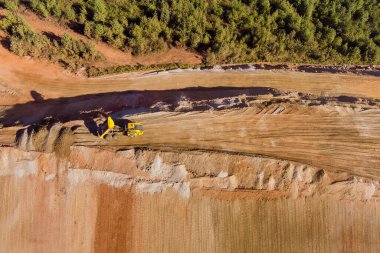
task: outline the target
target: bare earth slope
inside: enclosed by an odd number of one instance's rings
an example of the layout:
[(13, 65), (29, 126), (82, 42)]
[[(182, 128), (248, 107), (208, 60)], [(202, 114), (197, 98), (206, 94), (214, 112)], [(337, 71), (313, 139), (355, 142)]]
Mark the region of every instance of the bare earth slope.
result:
[[(0, 245), (0, 252), (295, 252), (378, 252), (380, 248), (380, 201), (380, 109), (379, 76), (254, 70), (192, 70), (116, 76), (94, 79), (82, 79), (65, 74), (57, 67), (12, 56), (0, 48), (0, 93), (0, 203)], [(97, 124), (108, 115), (143, 122), (146, 134), (134, 139), (123, 137), (108, 142), (99, 139), (96, 134)]]
[(116, 152), (83, 147), (74, 147), (65, 161), (50, 153), (27, 152), (11, 148), (0, 148), (0, 199), (5, 205), (0, 205), (0, 249), (5, 252), (247, 252), (255, 251), (270, 252), (377, 252), (380, 245), (379, 191), (375, 190), (378, 184), (358, 178), (351, 178), (346, 175), (338, 175), (301, 164), (266, 159), (191, 152), (156, 152), (132, 149)]
[[(103, 145), (119, 147), (140, 146), (155, 148), (191, 150), (197, 149), (234, 152), (271, 157), (300, 162), (326, 168), (343, 170), (358, 175), (380, 179), (379, 167), (380, 133), (379, 101), (371, 99), (359, 99), (345, 96), (333, 97), (313, 97), (300, 93), (284, 92), (268, 88), (221, 88), (199, 89), (200, 88), (178, 90), (114, 93), (91, 96), (33, 102), (22, 105), (17, 105), (5, 111), (0, 119), (3, 126), (13, 126), (17, 124), (28, 125), (39, 122), (45, 118), (53, 118), (62, 122), (78, 121), (86, 127), (77, 131), (77, 145)], [(143, 122), (147, 134), (133, 140), (124, 138), (110, 142), (100, 142), (96, 134), (96, 123), (92, 119), (107, 113), (117, 116), (127, 115), (131, 119)], [(14, 142), (14, 133), (9, 136), (8, 142)]]

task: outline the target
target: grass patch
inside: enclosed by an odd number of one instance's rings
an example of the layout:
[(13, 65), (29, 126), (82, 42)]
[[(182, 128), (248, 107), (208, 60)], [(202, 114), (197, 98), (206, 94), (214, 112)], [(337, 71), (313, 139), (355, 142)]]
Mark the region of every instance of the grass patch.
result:
[(166, 64), (164, 65), (147, 65), (149, 66), (141, 65), (134, 65), (136, 66), (127, 65), (104, 68), (91, 67), (87, 69), (87, 73), (89, 77), (96, 77), (104, 75), (114, 74), (121, 73), (137, 71), (152, 70), (157, 70), (155, 71), (163, 70), (184, 69), (188, 68), (201, 67), (206, 66), (204, 65), (198, 65), (198, 66), (186, 64)]

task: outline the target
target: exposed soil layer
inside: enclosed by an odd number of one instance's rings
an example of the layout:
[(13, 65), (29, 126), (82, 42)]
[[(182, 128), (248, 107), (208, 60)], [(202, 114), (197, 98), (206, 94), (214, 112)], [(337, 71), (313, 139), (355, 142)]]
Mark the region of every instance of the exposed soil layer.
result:
[[(284, 91), (267, 87), (214, 87), (210, 88), (200, 87), (192, 87), (183, 89), (169, 90), (155, 90), (118, 92), (93, 94), (74, 97), (32, 101), (24, 104), (17, 104), (12, 107), (4, 108), (0, 115), (0, 124), (6, 127), (18, 125), (28, 125), (48, 119), (65, 122), (104, 115), (111, 114), (118, 116), (165, 111), (166, 112), (177, 112), (181, 113), (195, 111), (219, 111), (253, 107), (258, 114), (291, 114), (296, 112), (300, 114), (309, 114), (316, 111), (327, 114), (334, 112), (333, 114), (362, 112), (380, 108), (380, 99), (354, 97), (350, 96), (317, 96), (310, 94), (298, 92)], [(288, 108), (281, 108), (282, 104)]]
[[(71, 147), (67, 158), (51, 153), (32, 152), (18, 151), (12, 148), (2, 148), (2, 169), (0, 176), (15, 176), (20, 177), (44, 174), (47, 181), (64, 177), (72, 183), (79, 184), (85, 183), (98, 184), (105, 184), (117, 188), (131, 188), (136, 192), (155, 194), (172, 190), (176, 192), (182, 198), (187, 199), (193, 195), (194, 191), (212, 197), (227, 199), (232, 196), (236, 199), (262, 199), (312, 197), (329, 197), (333, 196), (338, 199), (365, 200), (380, 200), (379, 181), (353, 176), (347, 173), (336, 173), (326, 170), (302, 164), (269, 158), (218, 153), (213, 153), (186, 151), (180, 153), (167, 151), (155, 151), (140, 149), (132, 149), (120, 151), (103, 150), (94, 148), (78, 147)], [(48, 161), (53, 167), (43, 165), (41, 159)]]
[[(5, 110), (0, 118), (0, 122), (4, 127), (0, 134), (4, 144), (12, 145), (17, 126), (27, 126), (31, 124), (40, 124), (44, 121), (60, 122), (73, 129), (73, 143), (78, 146), (105, 147), (115, 149), (134, 147), (143, 147), (168, 150), (193, 150), (214, 151), (255, 155), (296, 162), (335, 171), (343, 171), (358, 176), (379, 179), (379, 158), (380, 142), (379, 101), (375, 99), (345, 96), (331, 97), (284, 91), (267, 87), (247, 88), (219, 87), (215, 88), (193, 88), (163, 91), (136, 91), (82, 96), (71, 98), (54, 99), (17, 105)], [(135, 139), (124, 137), (111, 141), (101, 141), (97, 136), (97, 125), (103, 120), (105, 115), (110, 115), (116, 118), (121, 117), (142, 122), (146, 130), (144, 135)], [(34, 125), (18, 132), (18, 143), (25, 143), (24, 146), (39, 147), (38, 143), (34, 145)], [(28, 150), (45, 151), (48, 147)]]
[(379, 182), (343, 174), (337, 174), (309, 166), (265, 158), (198, 152), (159, 152), (137, 149), (131, 149), (117, 152), (83, 147), (72, 147), (69, 156), (63, 160), (52, 153), (29, 152), (3, 147), (0, 151), (0, 199), (5, 205), (0, 205), (0, 247), (5, 252), (106, 252), (110, 249), (115, 252), (244, 252), (256, 249), (261, 252), (334, 252), (338, 249), (342, 252), (376, 252), (379, 245)]

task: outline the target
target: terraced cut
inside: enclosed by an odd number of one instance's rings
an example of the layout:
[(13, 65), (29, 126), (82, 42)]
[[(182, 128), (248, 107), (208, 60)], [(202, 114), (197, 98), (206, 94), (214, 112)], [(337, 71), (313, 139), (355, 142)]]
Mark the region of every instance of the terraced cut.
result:
[[(48, 96), (41, 99), (2, 107), (0, 117), (0, 185), (0, 198), (8, 205), (0, 207), (0, 248), (8, 252), (105, 252), (110, 249), (114, 252), (276, 252), (376, 252), (380, 245), (380, 218), (379, 214), (380, 186), (380, 102), (378, 94), (370, 96), (368, 90), (359, 85), (358, 91), (351, 85), (348, 93), (331, 92), (339, 88), (333, 85), (326, 90), (318, 86), (318, 92), (306, 89), (286, 88), (287, 84), (278, 82), (278, 73), (274, 73), (273, 85), (249, 85), (252, 80), (237, 80), (230, 86), (216, 85), (224, 74), (230, 79), (236, 74), (202, 72), (217, 78), (203, 87), (178, 87), (173, 89), (116, 91), (61, 97)], [(144, 126), (145, 134), (134, 139), (123, 136), (111, 141), (101, 140), (96, 133), (97, 125), (109, 116), (141, 122)], [(140, 77), (127, 81), (139, 83), (146, 79), (147, 88), (160, 80), (168, 79), (168, 86), (175, 85), (174, 78), (187, 76), (167, 73)], [(118, 80), (110, 80), (110, 87), (117, 87)]]

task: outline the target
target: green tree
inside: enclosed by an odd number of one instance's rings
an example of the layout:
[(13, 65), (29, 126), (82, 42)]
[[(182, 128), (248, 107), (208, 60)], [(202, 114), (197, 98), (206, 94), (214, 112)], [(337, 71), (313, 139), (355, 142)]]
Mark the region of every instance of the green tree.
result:
[(160, 21), (166, 24), (168, 24), (170, 20), (170, 9), (169, 4), (165, 1), (163, 1), (162, 4), (160, 17)]
[(84, 35), (85, 35), (90, 38), (94, 36), (93, 32), (94, 30), (94, 26), (92, 22), (90, 21), (85, 21), (84, 26)]
[[(134, 54), (146, 54), (163, 50), (169, 46), (185, 46), (205, 56), (209, 62), (236, 62), (250, 60), (334, 63), (342, 62), (380, 63), (378, 55), (380, 48), (380, 6), (377, 0), (209, 0), (99, 0), (31, 0), (22, 2), (33, 11), (42, 16), (53, 16), (59, 18), (61, 22), (70, 22), (74, 20), (83, 26), (83, 33), (90, 38), (97, 38), (117, 48), (126, 49), (128, 45)], [(12, 3), (17, 0), (0, 0), (13, 10)], [(22, 42), (14, 42), (18, 45)]]
[(18, 8), (19, 4), (19, 0), (6, 0), (4, 4), (5, 8), (11, 11), (16, 11)]
[(97, 38), (101, 38), (101, 35), (102, 37), (105, 33), (105, 29), (106, 30), (104, 26), (101, 24), (97, 24), (95, 25), (94, 34), (95, 32), (94, 37)]
[(72, 21), (76, 19), (76, 14), (72, 7), (70, 5), (66, 7), (64, 11), (65, 18), (70, 21)]
[(102, 0), (95, 0), (94, 3), (93, 12), (94, 10), (94, 18), (93, 16), (94, 21), (100, 22), (104, 22), (107, 17), (107, 7), (104, 1)]

